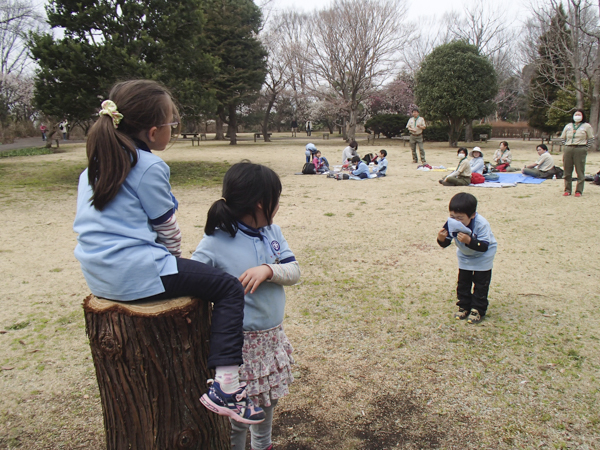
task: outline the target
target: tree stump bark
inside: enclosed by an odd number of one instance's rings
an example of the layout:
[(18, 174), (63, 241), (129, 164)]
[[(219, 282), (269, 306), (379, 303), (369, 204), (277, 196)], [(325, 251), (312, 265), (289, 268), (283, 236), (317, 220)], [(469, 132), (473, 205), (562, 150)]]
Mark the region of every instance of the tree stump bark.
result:
[(147, 302), (115, 302), (90, 295), (84, 301), (85, 321), (102, 402), (107, 449), (112, 450), (130, 449), (149, 450), (185, 449), (196, 450), (230, 450), (230, 425), (226, 418), (209, 412), (198, 399), (207, 388), (206, 381), (210, 374), (207, 365), (210, 331), (210, 313), (208, 303), (196, 298), (187, 297), (163, 301)]

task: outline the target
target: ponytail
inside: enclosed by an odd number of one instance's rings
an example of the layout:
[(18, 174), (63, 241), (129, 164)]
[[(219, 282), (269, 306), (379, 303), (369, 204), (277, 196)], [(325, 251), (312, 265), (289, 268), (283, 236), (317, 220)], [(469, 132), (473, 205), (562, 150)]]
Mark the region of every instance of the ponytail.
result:
[(205, 228), (205, 235), (214, 235), (215, 229), (219, 228), (234, 237), (238, 230), (238, 223), (243, 217), (249, 215), (257, 222), (256, 212), (259, 204), (263, 205), (262, 209), (269, 223), (277, 207), (282, 189), (281, 181), (276, 173), (271, 169), (263, 165), (253, 164), (249, 161), (245, 160), (230, 167), (224, 177), (223, 182), (222, 198), (212, 204), (208, 212)]
[(232, 214), (231, 210), (228, 207), (224, 198), (222, 198), (212, 204), (207, 214), (207, 221), (205, 227), (205, 234), (211, 236), (217, 228), (218, 228), (228, 233), (233, 237), (235, 236), (238, 230), (237, 220)]
[(108, 116), (100, 116), (99, 120), (95, 123), (89, 133), (86, 148), (88, 163), (88, 180), (93, 192), (91, 203), (98, 210), (102, 210), (117, 194), (121, 186), (124, 182), (130, 170), (137, 162), (138, 157), (135, 146), (131, 138), (114, 128), (112, 119)]
[(86, 147), (88, 162), (88, 180), (93, 192), (91, 203), (97, 210), (101, 210), (116, 197), (130, 170), (137, 163), (138, 157), (134, 139), (141, 133), (153, 127), (164, 124), (169, 114), (177, 115), (177, 110), (168, 90), (157, 82), (148, 80), (132, 80), (116, 84), (112, 89), (108, 98), (113, 101), (123, 118), (114, 124), (112, 116), (102, 114), (89, 131)]

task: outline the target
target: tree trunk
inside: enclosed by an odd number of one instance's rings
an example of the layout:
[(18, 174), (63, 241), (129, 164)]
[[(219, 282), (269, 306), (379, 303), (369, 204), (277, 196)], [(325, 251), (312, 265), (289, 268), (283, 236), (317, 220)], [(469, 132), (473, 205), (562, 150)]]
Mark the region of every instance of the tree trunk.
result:
[(350, 110), (350, 117), (348, 123), (348, 129), (347, 138), (350, 140), (355, 140), (356, 133), (357, 117), (357, 106), (352, 106)]
[(346, 117), (343, 117), (342, 122), (343, 139), (346, 141), (348, 141), (347, 127), (347, 121)]
[(275, 101), (275, 95), (272, 95), (267, 106), (264, 119), (263, 118), (262, 131), (264, 139), (264, 142), (270, 142), (270, 139), (268, 133), (268, 126), (270, 113)]
[(215, 128), (216, 126), (216, 133), (215, 140), (225, 140), (224, 133), (224, 122), (220, 115), (217, 115)]
[(448, 118), (449, 128), (449, 147), (458, 147), (458, 139), (459, 139), (462, 126), (463, 118)]
[(236, 106), (233, 102), (228, 106), (229, 112), (228, 132), (230, 140), (230, 145), (237, 145), (237, 123)]
[(148, 302), (114, 302), (89, 295), (84, 301), (85, 321), (101, 397), (107, 446), (107, 450), (135, 449), (158, 450), (167, 449), (188, 450), (225, 450), (230, 448), (229, 423), (225, 418), (208, 411), (198, 399), (206, 389), (206, 381), (210, 374), (207, 365), (210, 331), (210, 315), (209, 304), (198, 299), (186, 297), (172, 300)]
[(473, 121), (468, 119), (465, 128), (465, 141), (468, 142), (473, 142), (474, 138), (473, 137)]

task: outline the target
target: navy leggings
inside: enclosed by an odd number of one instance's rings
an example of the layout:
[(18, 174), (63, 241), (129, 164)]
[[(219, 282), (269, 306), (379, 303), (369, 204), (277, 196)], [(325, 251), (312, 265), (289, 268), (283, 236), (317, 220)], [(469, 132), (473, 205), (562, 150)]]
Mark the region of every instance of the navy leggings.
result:
[(161, 277), (165, 292), (149, 297), (143, 300), (160, 300), (188, 296), (197, 297), (214, 304), (212, 316), (210, 343), (210, 351), (208, 362), (208, 368), (227, 365), (239, 365), (243, 364), (242, 351), (243, 341), (244, 291), (240, 282), (234, 277), (220, 270), (194, 260), (177, 258), (178, 273)]

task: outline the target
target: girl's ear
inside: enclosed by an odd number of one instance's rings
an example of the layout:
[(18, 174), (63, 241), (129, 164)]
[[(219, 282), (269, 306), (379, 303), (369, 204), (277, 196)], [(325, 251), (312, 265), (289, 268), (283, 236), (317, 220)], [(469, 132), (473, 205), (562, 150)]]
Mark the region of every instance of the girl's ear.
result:
[(155, 142), (156, 140), (156, 134), (158, 130), (158, 127), (151, 127), (147, 132), (147, 136), (149, 141), (151, 142)]

